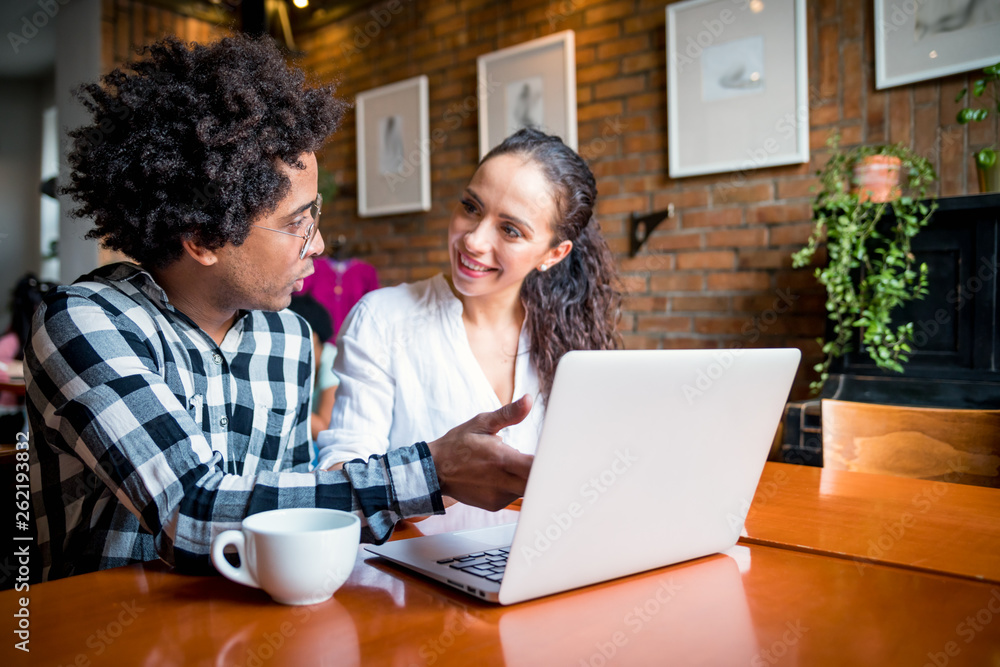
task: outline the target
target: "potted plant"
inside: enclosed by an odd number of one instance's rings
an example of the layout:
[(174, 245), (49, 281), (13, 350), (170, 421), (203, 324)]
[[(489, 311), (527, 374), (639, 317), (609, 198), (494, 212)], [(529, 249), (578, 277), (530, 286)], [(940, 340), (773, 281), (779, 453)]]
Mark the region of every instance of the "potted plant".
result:
[[(937, 204), (926, 200), (928, 188), (937, 178), (929, 162), (902, 145), (860, 146), (844, 151), (839, 149), (839, 137), (833, 136), (829, 143), (834, 155), (819, 173), (820, 185), (813, 207), (814, 229), (806, 246), (793, 255), (793, 267), (809, 265), (822, 240), (826, 241), (828, 264), (815, 268), (815, 277), (827, 290), (826, 308), (833, 326), (832, 338), (820, 341), (825, 359), (814, 367), (820, 378), (809, 386), (817, 393), (828, 377), (832, 362), (851, 350), (856, 333), (860, 331), (862, 345), (876, 364), (885, 369), (902, 372), (913, 342), (913, 322), (893, 327), (891, 321), (894, 311), (903, 304), (927, 295), (927, 265), (917, 265), (911, 249), (911, 241), (927, 224)], [(898, 172), (903, 178), (902, 183), (876, 186), (857, 183), (865, 169), (855, 169), (874, 156), (898, 159)]]
[[(995, 108), (1000, 115), (1000, 62), (983, 69), (983, 78), (975, 80), (972, 85), (972, 96), (976, 99), (980, 98), (986, 93), (988, 89), (992, 89), (992, 102), (982, 107), (975, 107), (971, 106), (963, 108), (957, 113), (957, 121), (961, 124), (985, 121), (989, 116), (990, 107)], [(990, 145), (973, 153), (977, 168), (980, 192), (1000, 192), (1000, 166), (996, 149), (994, 145)], [(956, 103), (962, 101), (966, 94), (968, 88), (963, 88), (956, 98)]]

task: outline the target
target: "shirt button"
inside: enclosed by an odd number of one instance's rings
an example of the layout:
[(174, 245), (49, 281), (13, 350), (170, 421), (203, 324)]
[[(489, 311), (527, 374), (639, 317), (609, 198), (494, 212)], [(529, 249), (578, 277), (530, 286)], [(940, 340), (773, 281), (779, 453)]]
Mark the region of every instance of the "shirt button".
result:
[(228, 418), (224, 416), (220, 419), (220, 425), (224, 427), (228, 424)]
[(222, 361), (222, 357), (218, 353), (214, 353), (212, 358), (213, 362), (217, 365), (221, 365)]

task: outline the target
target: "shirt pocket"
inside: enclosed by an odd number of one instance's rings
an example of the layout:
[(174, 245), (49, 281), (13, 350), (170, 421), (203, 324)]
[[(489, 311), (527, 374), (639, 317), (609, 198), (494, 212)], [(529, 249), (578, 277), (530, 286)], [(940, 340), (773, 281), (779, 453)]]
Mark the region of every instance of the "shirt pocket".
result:
[(279, 471), (283, 457), (290, 441), (295, 437), (293, 422), (295, 415), (292, 411), (279, 411), (266, 406), (258, 406), (254, 411), (252, 427), (244, 469), (245, 473), (253, 474), (261, 469)]

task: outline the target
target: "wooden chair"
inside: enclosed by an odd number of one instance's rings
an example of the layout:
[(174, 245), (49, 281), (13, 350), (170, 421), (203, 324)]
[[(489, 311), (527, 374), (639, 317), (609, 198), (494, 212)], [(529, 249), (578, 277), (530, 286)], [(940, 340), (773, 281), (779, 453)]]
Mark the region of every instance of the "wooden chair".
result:
[(970, 410), (925, 408), (871, 404), (824, 399), (822, 405), (823, 466), (828, 468), (961, 483), (1000, 488), (1000, 410)]

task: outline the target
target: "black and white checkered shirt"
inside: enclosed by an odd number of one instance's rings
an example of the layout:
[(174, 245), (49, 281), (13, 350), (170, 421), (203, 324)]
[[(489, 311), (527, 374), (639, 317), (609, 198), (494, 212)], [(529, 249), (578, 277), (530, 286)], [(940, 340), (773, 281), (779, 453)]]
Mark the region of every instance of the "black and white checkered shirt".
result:
[(187, 571), (208, 571), (211, 539), (255, 512), (284, 507), (331, 507), (353, 511), (366, 520), (365, 538), (386, 540), (398, 518), (443, 512), (436, 472), (427, 446), (421, 443), (330, 472), (310, 470), (309, 415), (313, 368), (311, 332), (302, 318), (291, 312), (244, 312), (218, 345), (189, 318), (171, 306), (165, 293), (146, 272), (129, 263), (105, 266), (48, 296), (37, 314), (25, 358), (30, 436), (32, 501), (45, 580), (159, 558)]

